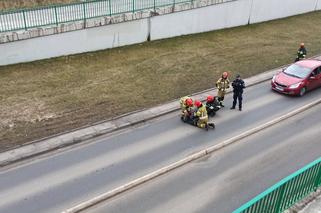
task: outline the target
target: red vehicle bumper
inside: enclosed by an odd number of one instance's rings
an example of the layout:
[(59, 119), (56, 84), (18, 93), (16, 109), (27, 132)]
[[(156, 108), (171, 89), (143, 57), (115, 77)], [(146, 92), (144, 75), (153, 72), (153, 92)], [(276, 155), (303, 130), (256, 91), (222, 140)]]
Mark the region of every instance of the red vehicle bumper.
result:
[(273, 90), (283, 94), (292, 95), (299, 95), (300, 93), (300, 91), (301, 87), (296, 88), (294, 89), (290, 89), (290, 88), (278, 85), (276, 83), (272, 82), (271, 83), (271, 87)]

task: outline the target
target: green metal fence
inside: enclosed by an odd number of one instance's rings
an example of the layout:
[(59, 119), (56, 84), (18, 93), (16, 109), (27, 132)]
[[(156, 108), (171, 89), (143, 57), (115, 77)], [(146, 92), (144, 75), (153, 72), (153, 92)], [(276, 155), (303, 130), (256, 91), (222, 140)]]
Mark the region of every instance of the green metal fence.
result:
[(279, 213), (289, 208), (296, 203), (308, 195), (312, 192), (317, 190), (321, 185), (321, 158), (316, 160), (298, 171), (282, 180), (262, 193), (233, 212), (234, 213)]
[[(22, 30), (39, 27), (53, 25), (58, 25), (64, 23), (77, 21), (100, 17), (109, 16), (126, 13), (132, 13), (145, 10), (155, 10), (162, 7), (183, 3), (197, 1), (195, 0), (93, 0), (80, 3), (61, 5), (57, 5), (28, 9), (24, 9), (12, 11), (4, 11), (0, 12), (0, 32), (4, 32)], [(216, 4), (237, 0), (212, 0), (211, 4)]]

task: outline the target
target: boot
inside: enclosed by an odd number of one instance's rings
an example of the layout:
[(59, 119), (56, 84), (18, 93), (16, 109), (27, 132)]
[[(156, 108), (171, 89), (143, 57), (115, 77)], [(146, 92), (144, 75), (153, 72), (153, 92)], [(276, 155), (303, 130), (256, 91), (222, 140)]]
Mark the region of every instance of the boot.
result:
[(205, 128), (207, 132), (208, 130), (209, 125), (207, 124), (205, 124)]
[(215, 124), (213, 123), (208, 123), (208, 126), (214, 129), (215, 128)]

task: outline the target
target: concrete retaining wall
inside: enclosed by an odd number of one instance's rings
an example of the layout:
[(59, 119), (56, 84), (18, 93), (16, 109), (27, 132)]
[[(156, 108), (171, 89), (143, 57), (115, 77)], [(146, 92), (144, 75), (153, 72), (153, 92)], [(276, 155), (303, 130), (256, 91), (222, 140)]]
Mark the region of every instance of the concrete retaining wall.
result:
[(316, 7), (316, 10), (321, 10), (321, 0), (318, 0)]
[(66, 55), (79, 53), (99, 50), (103, 49), (116, 47), (143, 42), (147, 40), (148, 30), (148, 21), (146, 18), (138, 20), (88, 29), (68, 32), (18, 41), (1, 44), (0, 49), (1, 54), (0, 61), (0, 65), (12, 64), (37, 60)]
[[(321, 0), (238, 0), (205, 7), (201, 6), (212, 4), (210, 0), (200, 0), (189, 5), (178, 5), (183, 10), (198, 7), (200, 8), (172, 13), (164, 15), (154, 16), (131, 21), (63, 33), (44, 36), (12, 42), (8, 42), (0, 44), (0, 65), (5, 65), (31, 61), (72, 54), (93, 51), (138, 43), (146, 41), (149, 36), (151, 40), (167, 38), (183, 35), (203, 32), (243, 25), (276, 19), (317, 10), (321, 10)], [(167, 8), (163, 14), (174, 9)]]
[(251, 12), (250, 23), (254, 23), (266, 21), (295, 15), (309, 12), (314, 11), (318, 0), (252, 0), (252, 7)]
[(174, 13), (162, 16), (156, 16), (151, 19), (151, 39), (154, 40), (189, 34), (197, 33), (232, 27), (244, 25), (248, 24), (250, 14), (250, 10), (251, 6), (249, 0), (238, 0), (240, 1), (229, 2), (211, 6), (190, 10), (182, 12)]

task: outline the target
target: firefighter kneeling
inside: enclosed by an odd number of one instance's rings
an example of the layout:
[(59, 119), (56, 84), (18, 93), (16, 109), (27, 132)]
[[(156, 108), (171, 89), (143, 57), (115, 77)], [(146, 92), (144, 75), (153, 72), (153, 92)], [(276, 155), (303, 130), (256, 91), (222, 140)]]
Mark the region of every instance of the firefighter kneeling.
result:
[(181, 112), (181, 120), (188, 123), (193, 124), (194, 124), (193, 116), (194, 114), (193, 104), (193, 100), (189, 97), (187, 96), (180, 98)]
[(214, 123), (209, 123), (208, 120), (208, 116), (206, 108), (206, 106), (202, 104), (203, 103), (197, 100), (194, 103), (194, 104), (196, 108), (194, 115), (194, 121), (197, 126), (201, 128), (205, 128), (207, 131), (209, 127), (210, 127), (214, 129), (215, 127)]

